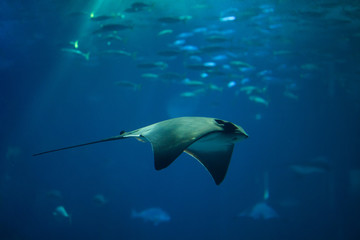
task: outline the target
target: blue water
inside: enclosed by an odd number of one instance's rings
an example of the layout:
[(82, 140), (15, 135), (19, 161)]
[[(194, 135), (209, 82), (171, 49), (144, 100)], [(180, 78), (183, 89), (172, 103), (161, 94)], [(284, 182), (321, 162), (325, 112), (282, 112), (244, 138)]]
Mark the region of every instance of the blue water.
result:
[[(148, 5), (134, 10), (130, 5), (137, 1), (23, 1), (3, 0), (0, 4), (0, 104), (1, 108), (0, 125), (0, 239), (295, 239), (359, 239), (360, 162), (359, 147), (360, 85), (359, 81), (360, 65), (360, 5), (359, 1), (225, 0), (221, 1), (143, 1)], [(151, 146), (132, 139), (98, 144), (36, 157), (31, 154), (52, 149), (102, 139), (168, 119), (182, 116), (200, 116), (220, 118), (241, 125), (250, 137), (236, 144), (225, 180), (217, 187), (206, 168), (184, 153), (165, 170), (155, 171)], [(156, 207), (165, 211), (172, 219), (157, 225), (131, 217), (132, 210), (140, 211)], [(265, 201), (279, 216), (271, 219), (253, 219), (249, 213), (254, 205)], [(326, 166), (313, 173), (296, 173), (291, 164), (315, 164), (320, 160)], [(105, 24), (123, 24), (131, 28), (98, 34), (93, 33)], [(58, 206), (63, 206), (71, 218), (58, 219), (53, 213)], [(168, 66), (143, 69), (137, 64), (158, 62)], [(178, 52), (174, 57), (161, 56), (157, 53), (166, 50)], [(200, 70), (190, 69), (193, 64), (216, 66)], [(180, 49), (184, 46), (196, 46), (198, 51), (190, 53)], [(90, 18), (91, 14), (110, 17), (100, 22)], [(173, 17), (177, 23), (160, 22), (161, 17)], [(184, 78), (201, 82), (196, 86), (185, 84)], [(95, 201), (93, 197), (100, 194), (107, 200), (102, 203)], [(125, 50), (125, 54), (103, 53), (109, 50)], [(177, 73), (177, 78), (167, 79), (163, 73)], [(221, 48), (209, 53), (207, 46), (216, 46)], [(184, 45), (173, 45), (178, 39), (186, 41)], [(171, 33), (160, 35), (160, 31), (171, 29)], [(180, 37), (180, 33), (192, 33), (187, 38)], [(246, 92), (246, 87), (254, 87), (254, 91)], [(142, 74), (153, 73), (150, 79)], [(141, 87), (127, 86), (133, 82)], [(226, 17), (236, 18), (226, 21)]]

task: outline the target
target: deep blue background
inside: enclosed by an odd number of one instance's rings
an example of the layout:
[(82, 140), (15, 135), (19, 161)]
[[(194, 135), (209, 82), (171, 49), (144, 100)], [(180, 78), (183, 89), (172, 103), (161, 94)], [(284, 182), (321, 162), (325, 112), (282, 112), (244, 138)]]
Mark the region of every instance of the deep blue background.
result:
[[(185, 1), (175, 4), (153, 0), (151, 10), (125, 16), (134, 26), (134, 30), (127, 30), (121, 34), (126, 40), (120, 43), (120, 49), (136, 53), (136, 58), (117, 56), (102, 58), (95, 51), (105, 47), (91, 33), (101, 24), (92, 22), (87, 15), (74, 16), (70, 13), (98, 11), (100, 15), (123, 11), (132, 1), (24, 1), (12, 1), (0, 2), (0, 127), (0, 239), (295, 239), (358, 239), (360, 235), (359, 207), (360, 187), (350, 177), (355, 169), (359, 175), (360, 66), (359, 49), (360, 2), (356, 1), (237, 1)], [(122, 130), (133, 130), (165, 119), (186, 115), (215, 117), (231, 121), (244, 127), (250, 137), (245, 141), (236, 144), (227, 176), (221, 186), (216, 186), (208, 173), (197, 161), (183, 153), (170, 167), (161, 171), (154, 171), (152, 146), (132, 140), (112, 142), (36, 157), (30, 156), (35, 152), (104, 138), (118, 134)], [(177, 82), (141, 78), (141, 73), (152, 72), (160, 74), (163, 70), (139, 69), (137, 63), (163, 60), (169, 64), (169, 71), (179, 73), (194, 80), (199, 80), (199, 73), (184, 68), (188, 55), (182, 54), (173, 60), (157, 56), (158, 51), (167, 49), (180, 33), (189, 32), (199, 27), (223, 30), (232, 28), (231, 43), (220, 44), (230, 49), (224, 53), (238, 56), (235, 60), (247, 62), (256, 68), (250, 73), (238, 73), (250, 78), (250, 84), (267, 88), (265, 97), (269, 102), (269, 107), (250, 101), (244, 92), (239, 92), (240, 82), (233, 88), (226, 87), (231, 74), (204, 79), (224, 88), (222, 92), (206, 90), (206, 93), (192, 98), (181, 98), (179, 93), (193, 89)], [(242, 211), (263, 200), (265, 171), (269, 174), (270, 205), (279, 213), (279, 218), (266, 221), (237, 217)], [(289, 170), (289, 164), (313, 159), (324, 156), (330, 165), (328, 172), (299, 177)], [(171, 215), (171, 221), (155, 226), (130, 217), (131, 209), (142, 210), (151, 207), (160, 207)], [(73, 40), (79, 40), (79, 45), (92, 54), (89, 60), (59, 50)], [(52, 214), (57, 205), (63, 205), (73, 218), (71, 224), (56, 221)], [(190, 15), (194, 18), (186, 23), (167, 25), (157, 21), (157, 17)], [(235, 7), (239, 21), (224, 23), (219, 21), (222, 11)], [(138, 91), (113, 84), (121, 80), (143, 84)], [(95, 194), (102, 194), (110, 201), (101, 207), (92, 200)], [(206, 46), (203, 36), (196, 35), (189, 40), (193, 46)], [(282, 92), (290, 86), (299, 99), (295, 100), (285, 97)], [(63, 199), (51, 199), (46, 193), (55, 189), (61, 191)], [(257, 74), (263, 70), (272, 70), (271, 79), (267, 82)], [(174, 34), (159, 37), (156, 33), (167, 28), (174, 29)], [(272, 51), (289, 50), (289, 54), (277, 57)], [(318, 67), (314, 70), (307, 70), (300, 67), (310, 63)], [(210, 59), (211, 54), (199, 53), (205, 59)], [(255, 114), (261, 114), (262, 118), (258, 121)], [(264, 9), (274, 9), (267, 14)]]

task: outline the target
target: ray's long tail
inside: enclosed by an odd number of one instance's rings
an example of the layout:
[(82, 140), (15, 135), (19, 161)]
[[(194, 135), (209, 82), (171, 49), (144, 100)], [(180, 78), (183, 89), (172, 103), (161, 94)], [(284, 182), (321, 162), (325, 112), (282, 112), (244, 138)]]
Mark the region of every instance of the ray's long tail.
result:
[(38, 153), (33, 154), (32, 156), (37, 156), (53, 152), (60, 151), (68, 149), (80, 147), (93, 144), (110, 141), (119, 140), (125, 138), (124, 135), (125, 132), (123, 132), (119, 135), (115, 136), (109, 138), (103, 139), (96, 141), (86, 143), (70, 146), (57, 149), (50, 150)]

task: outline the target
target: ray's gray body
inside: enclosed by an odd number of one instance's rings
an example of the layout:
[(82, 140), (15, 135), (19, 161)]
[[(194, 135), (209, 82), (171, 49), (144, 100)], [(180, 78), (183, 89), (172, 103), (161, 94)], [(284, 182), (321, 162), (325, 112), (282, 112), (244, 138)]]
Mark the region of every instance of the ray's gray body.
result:
[(122, 139), (132, 137), (136, 138), (141, 141), (150, 142), (154, 153), (155, 165), (155, 169), (159, 170), (167, 167), (184, 151), (195, 158), (209, 171), (217, 185), (222, 182), (226, 174), (235, 142), (239, 141), (248, 137), (243, 128), (230, 122), (214, 118), (198, 117), (181, 117), (163, 121), (135, 130), (121, 133), (120, 135), (96, 141), (68, 147), (48, 151), (36, 154), (34, 156), (57, 151), (93, 144), (97, 143)]

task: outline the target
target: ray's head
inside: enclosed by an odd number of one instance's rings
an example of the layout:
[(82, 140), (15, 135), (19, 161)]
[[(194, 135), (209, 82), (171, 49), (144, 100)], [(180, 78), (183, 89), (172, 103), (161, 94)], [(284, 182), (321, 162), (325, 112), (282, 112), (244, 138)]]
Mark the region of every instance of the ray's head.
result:
[(233, 138), (231, 139), (235, 142), (236, 141), (239, 141), (248, 138), (248, 135), (242, 127), (235, 124), (231, 122), (219, 119), (214, 119), (216, 124), (221, 127), (226, 134), (233, 134)]

